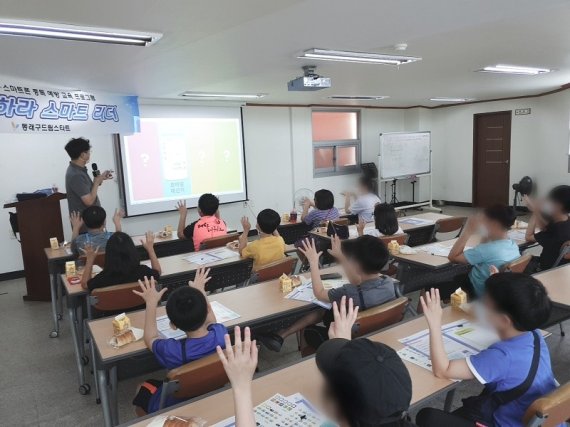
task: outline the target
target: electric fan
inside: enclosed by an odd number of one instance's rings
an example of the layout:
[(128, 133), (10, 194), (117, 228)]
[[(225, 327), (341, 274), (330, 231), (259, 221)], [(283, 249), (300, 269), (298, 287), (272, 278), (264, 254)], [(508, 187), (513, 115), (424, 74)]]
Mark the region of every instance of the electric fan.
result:
[(314, 196), (314, 194), (312, 190), (304, 188), (302, 188), (295, 191), (293, 203), (293, 209), (296, 209), (298, 207), (302, 208), (302, 207), (304, 200), (308, 198), (308, 199), (313, 200)]
[(513, 202), (513, 208), (516, 212), (518, 207), (517, 205), (518, 200), (523, 196), (531, 194), (533, 189), (533, 183), (532, 179), (528, 176), (524, 176), (519, 182), (512, 185), (513, 190), (515, 191)]

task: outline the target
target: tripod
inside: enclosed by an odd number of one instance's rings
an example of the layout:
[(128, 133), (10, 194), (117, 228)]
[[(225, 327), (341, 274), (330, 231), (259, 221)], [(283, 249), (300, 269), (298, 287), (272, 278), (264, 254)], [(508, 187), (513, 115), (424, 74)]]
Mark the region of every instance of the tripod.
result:
[(393, 179), (391, 185), (391, 189), (392, 193), (391, 197), (390, 204), (395, 205), (400, 202), (399, 201), (397, 198), (396, 193), (397, 179)]

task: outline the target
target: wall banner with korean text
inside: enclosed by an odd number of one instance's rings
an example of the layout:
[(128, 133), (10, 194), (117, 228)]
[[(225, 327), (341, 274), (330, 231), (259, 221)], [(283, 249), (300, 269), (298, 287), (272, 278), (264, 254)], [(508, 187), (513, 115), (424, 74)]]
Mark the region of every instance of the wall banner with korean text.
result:
[(63, 133), (76, 135), (107, 134), (119, 133), (126, 134), (131, 134), (139, 131), (140, 123), (138, 97), (79, 91), (66, 91), (31, 85), (19, 85), (0, 82), (0, 133), (11, 133), (46, 134)]

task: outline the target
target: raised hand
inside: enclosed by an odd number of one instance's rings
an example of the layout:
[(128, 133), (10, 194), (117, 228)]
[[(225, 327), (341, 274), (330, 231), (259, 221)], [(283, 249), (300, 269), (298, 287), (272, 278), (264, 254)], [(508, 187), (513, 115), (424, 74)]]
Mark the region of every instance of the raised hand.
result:
[(154, 233), (151, 231), (147, 231), (145, 234), (145, 238), (143, 241), (141, 238), (141, 243), (144, 248), (148, 252), (154, 249), (154, 245), (155, 237)]
[(151, 305), (156, 306), (160, 301), (163, 295), (167, 290), (169, 288), (165, 287), (159, 291), (156, 290), (156, 283), (154, 277), (151, 277), (150, 280), (145, 275), (144, 281), (138, 280), (141, 289), (140, 291), (134, 290), (132, 292), (139, 296), (145, 301), (147, 305)]
[(96, 258), (97, 254), (98, 256), (99, 247), (94, 247), (94, 246), (90, 244), (85, 244), (80, 250), (86, 258), (86, 262), (90, 262), (93, 263)]
[(234, 393), (241, 391), (250, 389), (258, 360), (258, 350), (255, 341), (251, 341), (251, 335), (249, 327), (245, 328), (243, 342), (242, 340), (240, 327), (236, 326), (234, 330), (235, 342), (235, 349), (232, 347), (229, 335), (225, 334), (225, 350), (222, 350), (220, 346), (217, 346), (217, 352), (232, 386)]
[(212, 279), (209, 275), (210, 271), (210, 268), (201, 267), (196, 270), (196, 274), (194, 280), (189, 282), (189, 285), (204, 292), (205, 292), (205, 285)]
[(420, 297), (420, 301), (423, 311), (425, 317), (428, 324), (430, 328), (441, 328), (442, 319), (443, 311), (441, 304), (441, 300), (440, 296), (439, 289), (433, 288), (424, 295)]
[(339, 259), (343, 256), (341, 241), (341, 239), (336, 234), (331, 237), (331, 248), (327, 250), (329, 254), (338, 260)]
[(322, 252), (317, 251), (315, 241), (312, 239), (304, 239), (302, 247), (298, 248), (306, 257), (310, 264), (318, 264), (320, 256), (322, 255)]
[(80, 212), (75, 211), (70, 213), (70, 221), (72, 225), (73, 230), (78, 230), (82, 227), (84, 223)]
[(178, 210), (181, 215), (185, 215), (187, 213), (187, 209), (186, 200), (179, 200), (176, 205), (176, 209)]
[(249, 233), (251, 226), (250, 222), (247, 216), (243, 216), (241, 219), (241, 223), (243, 230), (244, 233)]
[(333, 310), (334, 320), (330, 325), (328, 335), (330, 339), (337, 338), (342, 338), (350, 340), (352, 337), (352, 328), (357, 319), (359, 307), (354, 307), (352, 297), (348, 301), (348, 309), (347, 311), (346, 296), (343, 296), (340, 303), (340, 311), (336, 300), (333, 304)]

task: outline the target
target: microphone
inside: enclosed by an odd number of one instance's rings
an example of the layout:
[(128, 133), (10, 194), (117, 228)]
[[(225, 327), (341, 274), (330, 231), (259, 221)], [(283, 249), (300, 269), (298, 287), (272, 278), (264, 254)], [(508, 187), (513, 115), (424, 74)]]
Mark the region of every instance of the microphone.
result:
[(93, 177), (96, 177), (100, 175), (101, 173), (96, 163), (92, 163), (92, 171)]

